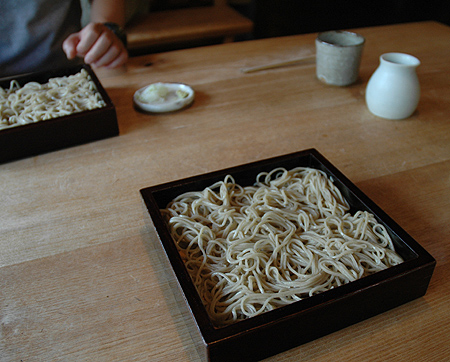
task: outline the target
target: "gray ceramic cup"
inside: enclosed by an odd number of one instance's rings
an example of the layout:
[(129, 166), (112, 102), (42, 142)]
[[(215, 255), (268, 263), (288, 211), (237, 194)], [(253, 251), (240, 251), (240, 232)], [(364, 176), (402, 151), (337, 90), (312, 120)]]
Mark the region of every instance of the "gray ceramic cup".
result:
[(316, 75), (319, 80), (327, 84), (339, 86), (344, 86), (352, 84), (357, 80), (359, 73), (362, 52), (365, 41), (364, 37), (356, 33), (345, 31), (328, 31), (317, 34), (316, 43)]

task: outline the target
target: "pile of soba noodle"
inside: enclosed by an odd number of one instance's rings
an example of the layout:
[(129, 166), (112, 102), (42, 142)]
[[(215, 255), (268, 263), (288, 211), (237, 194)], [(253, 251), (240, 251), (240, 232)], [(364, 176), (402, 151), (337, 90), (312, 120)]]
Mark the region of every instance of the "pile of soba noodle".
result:
[(102, 98), (90, 76), (84, 68), (81, 71), (73, 75), (68, 76), (51, 78), (47, 83), (43, 84), (35, 82), (30, 82), (21, 87), (16, 80), (11, 80), (9, 89), (4, 89), (0, 87), (0, 129), (46, 120), (87, 110), (104, 107), (106, 104)]
[(214, 324), (221, 326), (262, 313), (336, 287), (402, 262), (401, 258), (394, 250), (393, 244), (386, 230), (370, 213), (359, 211), (351, 216), (348, 204), (332, 181), (320, 170), (299, 167), (288, 171), (282, 168), (258, 175), (254, 186), (242, 187), (230, 176), (199, 192), (188, 192), (177, 197), (162, 211), (167, 220), (173, 237), (194, 283)]

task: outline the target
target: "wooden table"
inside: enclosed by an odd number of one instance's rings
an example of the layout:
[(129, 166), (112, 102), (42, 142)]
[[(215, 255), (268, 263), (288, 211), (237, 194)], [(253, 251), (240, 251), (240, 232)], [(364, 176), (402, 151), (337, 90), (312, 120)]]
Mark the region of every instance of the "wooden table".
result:
[[(314, 62), (243, 75), (241, 68), (285, 60), (314, 52), (314, 34), (229, 44), (132, 58), (126, 70), (97, 72), (116, 106), (121, 136), (11, 163), (0, 165), (0, 361), (199, 361), (195, 345), (199, 338), (168, 263), (160, 250), (156, 235), (139, 193), (141, 188), (173, 180), (309, 148), (316, 148), (380, 206), (437, 259), (437, 266), (427, 293), (424, 297), (353, 326), (268, 359), (274, 361), (441, 361), (450, 357), (450, 128), (450, 28), (437, 23), (427, 22), (373, 28), (357, 29), (367, 39), (358, 84), (343, 88), (326, 86), (315, 79)], [(417, 111), (411, 118), (399, 121), (385, 120), (370, 114), (364, 102), (365, 85), (378, 65), (380, 54), (392, 51), (406, 52), (417, 56), (423, 64), (417, 69), (423, 92)], [(182, 82), (192, 85), (196, 92), (196, 102), (185, 111), (162, 115), (142, 114), (133, 109), (132, 95), (138, 88), (156, 81)]]

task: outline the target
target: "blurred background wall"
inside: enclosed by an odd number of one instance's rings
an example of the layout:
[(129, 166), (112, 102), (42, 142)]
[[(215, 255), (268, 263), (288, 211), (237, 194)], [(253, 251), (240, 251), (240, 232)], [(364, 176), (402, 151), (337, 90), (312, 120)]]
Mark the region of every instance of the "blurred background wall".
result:
[(427, 20), (435, 20), (450, 25), (450, 0), (320, 0), (230, 0), (230, 4), (254, 21), (255, 27), (253, 37), (260, 38), (316, 32), (328, 30), (343, 29)]

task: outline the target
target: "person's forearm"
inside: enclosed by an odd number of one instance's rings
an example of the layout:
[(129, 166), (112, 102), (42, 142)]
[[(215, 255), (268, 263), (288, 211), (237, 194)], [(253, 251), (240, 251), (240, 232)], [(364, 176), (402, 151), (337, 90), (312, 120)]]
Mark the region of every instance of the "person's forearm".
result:
[(125, 0), (93, 0), (91, 6), (91, 22), (101, 23), (110, 22), (116, 23), (123, 27), (125, 24)]

